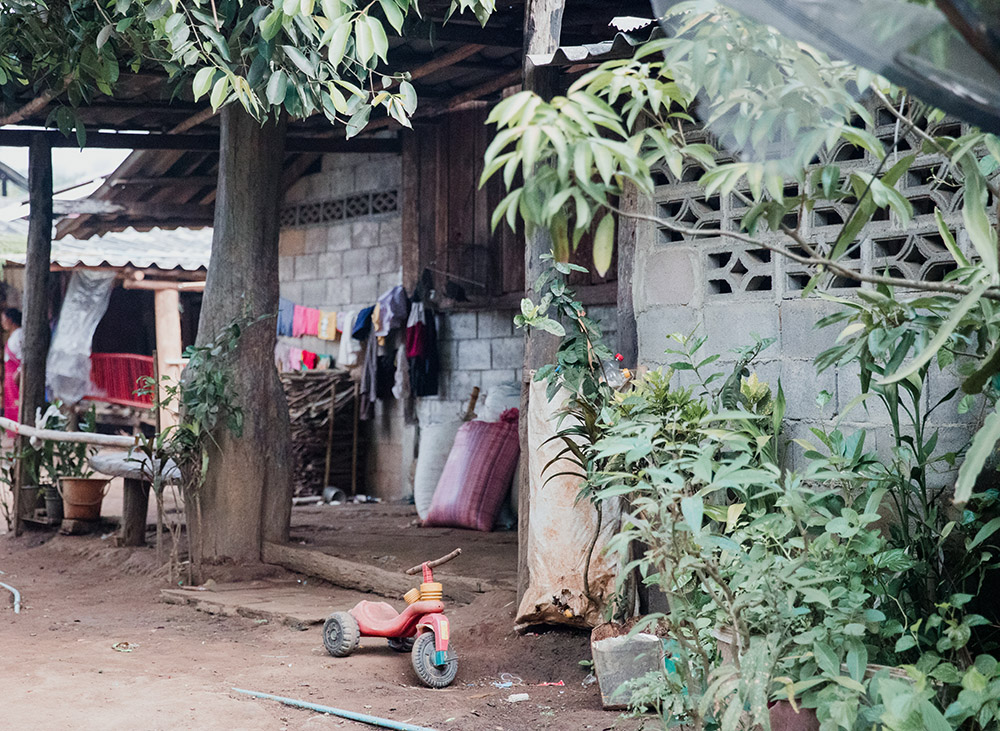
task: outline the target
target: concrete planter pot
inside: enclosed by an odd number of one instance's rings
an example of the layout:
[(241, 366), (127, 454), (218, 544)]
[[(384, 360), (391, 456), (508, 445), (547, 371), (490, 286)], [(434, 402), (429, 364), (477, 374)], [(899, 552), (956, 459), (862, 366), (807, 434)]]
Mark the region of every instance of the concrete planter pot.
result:
[(591, 644), (594, 672), (598, 680), (604, 709), (617, 710), (628, 708), (633, 692), (627, 685), (631, 681), (642, 677), (650, 672), (661, 671), (664, 667), (664, 652), (661, 639), (652, 634), (640, 633), (630, 637), (627, 630), (619, 626), (609, 624), (595, 627), (591, 636)]

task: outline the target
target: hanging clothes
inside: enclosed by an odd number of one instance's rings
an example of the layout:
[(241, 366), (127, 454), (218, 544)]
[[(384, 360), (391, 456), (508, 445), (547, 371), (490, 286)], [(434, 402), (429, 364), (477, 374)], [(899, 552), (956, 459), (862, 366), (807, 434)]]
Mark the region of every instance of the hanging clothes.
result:
[(406, 327), (406, 357), (412, 359), (424, 356), (425, 342), (426, 338), (425, 333), (426, 328), (425, 319), (425, 308), (423, 303), (419, 301), (413, 301)]
[(381, 400), (387, 400), (393, 398), (393, 394), (396, 378), (396, 355), (392, 352), (387, 352), (377, 356), (376, 371), (375, 377), (376, 387), (375, 389), (377, 398)]
[(313, 352), (304, 350), (302, 353), (302, 365), (305, 370), (313, 370), (316, 368), (317, 360), (317, 354)]
[(388, 335), (391, 330), (401, 328), (406, 325), (409, 302), (405, 290), (401, 285), (397, 285), (380, 296), (378, 302), (380, 313), (379, 324), (375, 332), (376, 336), (384, 337)]
[(337, 313), (330, 311), (321, 311), (318, 324), (318, 338), (325, 340), (337, 340)]
[(358, 341), (362, 341), (366, 339), (371, 331), (372, 327), (372, 317), (375, 307), (370, 306), (363, 309), (358, 313), (353, 327), (351, 330), (351, 336)]
[(360, 389), (359, 419), (366, 420), (371, 418), (374, 411), (373, 406), (377, 396), (377, 341), (375, 337), (368, 337), (365, 343), (365, 350)]
[(306, 307), (304, 316), (305, 320), (304, 329), (305, 327), (304, 335), (311, 336), (318, 336), (318, 331), (319, 323), (321, 312), (317, 308)]
[(295, 304), (293, 310), (293, 337), (301, 337), (305, 335), (306, 321), (306, 312), (307, 308), (301, 305)]
[(403, 398), (404, 394), (405, 383), (404, 383), (407, 371), (406, 354), (405, 344), (396, 347), (394, 374), (394, 382), (392, 387), (391, 394), (395, 399), (399, 400)]
[(357, 364), (358, 359), (361, 349), (361, 343), (349, 335), (353, 330), (357, 313), (352, 311), (346, 311), (348, 312), (338, 313), (338, 325), (341, 329), (343, 334), (340, 340), (340, 347), (338, 352), (337, 363), (340, 368), (350, 368)]
[(277, 319), (277, 335), (292, 337), (294, 330), (294, 302), (285, 298), (279, 298), (279, 305)]
[(274, 357), (275, 367), (281, 372), (289, 370), (288, 365), (288, 359), (291, 348), (287, 345), (279, 342), (275, 344)]
[[(422, 307), (424, 314), (422, 320), (422, 328), (417, 329), (417, 334), (420, 338), (415, 338), (414, 351), (421, 353), (409, 359), (410, 385), (413, 395), (417, 397), (433, 396), (438, 394), (439, 386), (439, 358), (437, 336), (436, 315), (432, 310)], [(408, 357), (410, 352), (410, 329), (408, 326), (407, 333)]]
[(296, 348), (291, 348), (289, 352), (289, 360), (288, 362), (290, 371), (297, 371), (301, 370), (304, 350)]

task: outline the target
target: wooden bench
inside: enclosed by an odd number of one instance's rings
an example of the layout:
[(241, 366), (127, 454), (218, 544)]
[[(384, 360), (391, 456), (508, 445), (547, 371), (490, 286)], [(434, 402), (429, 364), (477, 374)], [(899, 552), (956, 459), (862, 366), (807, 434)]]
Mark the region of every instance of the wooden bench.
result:
[[(110, 452), (96, 455), (90, 458), (90, 465), (93, 470), (105, 475), (124, 478), (123, 509), (121, 532), (121, 541), (124, 546), (145, 546), (146, 520), (148, 509), (149, 491), (153, 481), (154, 471), (161, 468), (160, 464), (150, 465), (149, 459), (140, 453), (118, 452)], [(164, 483), (177, 483), (180, 479), (180, 472), (172, 460), (168, 460), (161, 473)]]

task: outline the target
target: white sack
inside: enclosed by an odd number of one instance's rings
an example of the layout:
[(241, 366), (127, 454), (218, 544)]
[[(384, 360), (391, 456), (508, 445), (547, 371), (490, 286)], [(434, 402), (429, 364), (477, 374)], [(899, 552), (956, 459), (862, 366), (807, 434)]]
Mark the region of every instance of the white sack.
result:
[(457, 418), (436, 424), (421, 425), (420, 430), (417, 460), (414, 477), (414, 501), (418, 515), (421, 520), (426, 519), (436, 489), (462, 421)]
[(543, 469), (564, 448), (560, 440), (547, 441), (557, 430), (559, 410), (564, 406), (568, 393), (561, 390), (550, 403), (546, 397), (546, 382), (531, 382), (528, 416), (528, 464), (530, 499), (527, 542), (529, 583), (519, 607), (516, 624), (522, 626), (541, 623), (593, 627), (602, 622), (601, 608), (613, 593), (619, 566), (618, 556), (605, 554), (604, 548), (619, 526), (621, 511), (608, 501), (604, 503), (601, 531), (592, 556), (589, 572), (591, 594), (601, 603), (597, 606), (584, 594), (583, 575), (587, 551), (597, 528), (597, 511), (587, 499), (576, 502), (581, 480), (571, 476), (561, 476), (545, 481), (551, 475), (566, 471), (579, 472), (578, 467), (566, 460), (554, 463), (543, 475)]

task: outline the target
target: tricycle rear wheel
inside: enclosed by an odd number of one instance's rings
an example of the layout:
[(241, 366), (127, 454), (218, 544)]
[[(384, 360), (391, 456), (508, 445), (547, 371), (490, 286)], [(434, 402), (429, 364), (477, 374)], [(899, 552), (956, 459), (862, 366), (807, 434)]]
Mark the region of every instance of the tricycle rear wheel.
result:
[(323, 640), (325, 648), (333, 657), (346, 657), (358, 647), (360, 640), (360, 629), (356, 619), (348, 612), (335, 612), (328, 617), (324, 624), (323, 631)]
[(435, 636), (433, 632), (425, 632), (416, 637), (411, 654), (411, 661), (414, 669), (421, 681), (430, 688), (444, 688), (452, 683), (457, 674), (458, 664), (453, 652), (449, 651), (447, 661), (442, 665), (436, 665), (434, 661), (436, 652), (435, 643)]
[(393, 650), (397, 652), (404, 653), (411, 652), (416, 638), (410, 637), (405, 637), (403, 638), (388, 638), (388, 646)]

